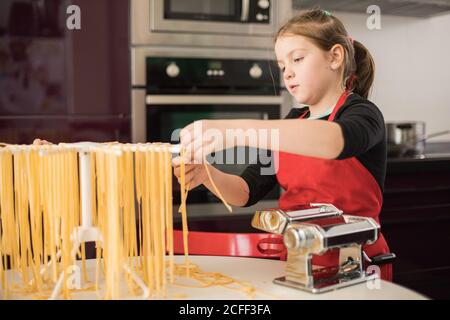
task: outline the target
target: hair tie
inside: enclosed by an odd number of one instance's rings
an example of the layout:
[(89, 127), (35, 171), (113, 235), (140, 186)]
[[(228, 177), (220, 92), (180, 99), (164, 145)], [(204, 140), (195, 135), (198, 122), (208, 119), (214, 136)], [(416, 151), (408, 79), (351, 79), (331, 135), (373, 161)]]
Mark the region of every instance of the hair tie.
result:
[(353, 45), (354, 43), (354, 39), (352, 37), (348, 36), (348, 38)]
[(322, 10), (325, 15), (330, 16), (331, 16), (331, 13), (330, 12), (326, 10)]
[(358, 76), (357, 78), (356, 74), (352, 74), (347, 80), (346, 87), (347, 90), (352, 90), (354, 85), (354, 82), (357, 80)]

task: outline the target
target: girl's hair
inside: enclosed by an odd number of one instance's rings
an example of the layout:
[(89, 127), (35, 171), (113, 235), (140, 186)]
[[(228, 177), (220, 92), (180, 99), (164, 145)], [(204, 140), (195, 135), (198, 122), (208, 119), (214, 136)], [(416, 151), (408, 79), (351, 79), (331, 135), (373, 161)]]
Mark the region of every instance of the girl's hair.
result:
[(343, 78), (346, 89), (354, 92), (367, 99), (374, 80), (375, 65), (372, 56), (366, 47), (361, 43), (350, 38), (342, 22), (328, 12), (320, 9), (313, 9), (298, 15), (292, 18), (284, 25), (279, 30), (275, 37), (275, 41), (282, 36), (287, 35), (300, 35), (309, 38), (321, 49), (328, 51), (336, 44), (342, 45), (345, 51)]

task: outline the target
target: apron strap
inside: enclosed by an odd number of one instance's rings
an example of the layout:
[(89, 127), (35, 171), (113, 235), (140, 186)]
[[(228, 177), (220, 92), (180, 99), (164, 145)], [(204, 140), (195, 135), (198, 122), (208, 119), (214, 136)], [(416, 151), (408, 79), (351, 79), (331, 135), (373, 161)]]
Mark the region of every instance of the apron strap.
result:
[(344, 104), (347, 98), (351, 93), (349, 91), (345, 91), (340, 97), (333, 111), (328, 119), (328, 121), (334, 121), (334, 119), (336, 115), (339, 110)]

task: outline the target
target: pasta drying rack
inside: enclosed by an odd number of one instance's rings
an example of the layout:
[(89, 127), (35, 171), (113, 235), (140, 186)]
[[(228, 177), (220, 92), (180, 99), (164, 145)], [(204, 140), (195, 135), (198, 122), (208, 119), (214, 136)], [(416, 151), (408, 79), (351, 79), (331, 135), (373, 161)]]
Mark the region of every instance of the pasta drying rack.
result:
[[(99, 148), (102, 144), (89, 142), (80, 142), (69, 144), (59, 144), (62, 146), (74, 149), (78, 152), (79, 158), (80, 200), (81, 198), (81, 226), (77, 227), (73, 232), (71, 239), (73, 243), (73, 248), (71, 254), (74, 259), (78, 250), (83, 243), (90, 242), (96, 242), (101, 246), (103, 239), (99, 228), (94, 226), (92, 220), (92, 203), (91, 164), (91, 159), (89, 155), (93, 150)], [(124, 264), (123, 267), (124, 270), (142, 290), (143, 294), (141, 296), (142, 299), (148, 299), (150, 296), (150, 290), (139, 275)], [(49, 299), (54, 300), (59, 296), (63, 286), (63, 282), (65, 278), (63, 270), (60, 274)], [(134, 151), (146, 148), (146, 144), (138, 145), (128, 146)], [(180, 145), (172, 145), (171, 150), (171, 154), (180, 153)], [(57, 259), (61, 258), (61, 249), (57, 254)], [(42, 268), (41, 273), (42, 275), (46, 268)], [(48, 268), (51, 264), (52, 260), (47, 265)], [(158, 151), (157, 147), (152, 147)], [(121, 150), (117, 149), (118, 153)]]

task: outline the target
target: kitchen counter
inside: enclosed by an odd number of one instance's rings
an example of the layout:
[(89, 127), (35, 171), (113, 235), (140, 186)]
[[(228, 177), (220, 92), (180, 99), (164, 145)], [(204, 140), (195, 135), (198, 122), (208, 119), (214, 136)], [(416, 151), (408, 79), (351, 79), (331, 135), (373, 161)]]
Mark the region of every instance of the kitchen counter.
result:
[[(272, 280), (284, 274), (285, 262), (277, 260), (231, 257), (203, 256), (189, 256), (191, 262), (197, 265), (205, 272), (218, 272), (251, 285), (256, 289), (254, 299), (275, 300), (371, 300), (389, 300), (393, 299), (410, 300), (423, 300), (428, 298), (413, 291), (389, 282), (379, 280), (379, 287), (376, 282), (368, 283), (363, 283), (321, 294), (314, 294), (274, 284)], [(199, 288), (193, 288), (201, 284), (193, 280), (188, 280), (183, 277), (178, 277), (173, 285), (168, 285), (167, 299), (212, 300), (244, 300), (252, 298), (242, 291), (227, 288), (223, 286), (214, 286)], [(98, 299), (97, 293), (92, 291), (73, 293), (73, 299)], [(95, 272), (95, 260), (87, 260), (89, 279), (93, 280)], [(126, 294), (126, 284), (122, 282), (123, 299), (137, 299)], [(175, 256), (175, 263), (181, 264), (184, 260), (184, 256)], [(16, 299), (30, 299), (34, 296), (15, 296)], [(99, 283), (102, 287), (102, 278)], [(236, 284), (233, 288), (239, 288)]]
[(409, 156), (388, 158), (387, 165), (387, 174), (393, 173), (420, 172), (430, 172), (443, 171), (450, 172), (450, 142), (436, 142), (434, 143), (427, 143), (424, 154), (419, 156)]

